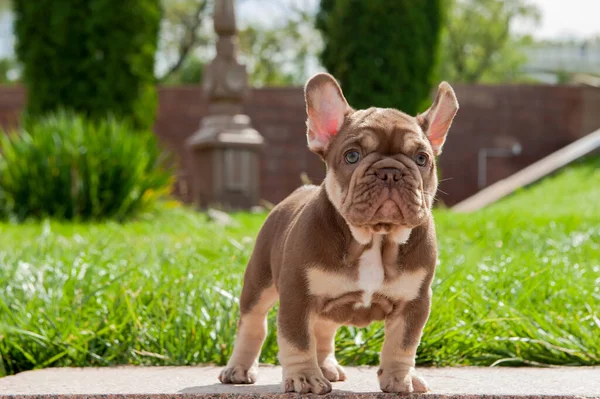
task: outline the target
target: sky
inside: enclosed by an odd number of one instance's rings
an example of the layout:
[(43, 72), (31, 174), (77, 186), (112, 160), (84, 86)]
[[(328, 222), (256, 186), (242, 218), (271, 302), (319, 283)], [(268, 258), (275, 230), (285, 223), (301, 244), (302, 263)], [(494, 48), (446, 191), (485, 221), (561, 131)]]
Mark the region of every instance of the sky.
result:
[[(519, 31), (525, 31), (533, 34), (534, 38), (542, 39), (571, 38), (582, 39), (600, 35), (600, 0), (529, 0), (539, 8), (542, 14), (542, 20), (538, 26), (522, 26), (514, 27)], [(255, 21), (268, 24), (281, 17), (284, 9), (280, 4), (284, 3), (299, 6), (308, 9), (317, 9), (319, 0), (238, 0), (237, 13), (242, 24)]]
[(538, 6), (542, 14), (542, 20), (540, 25), (536, 27), (533, 33), (533, 37), (541, 39), (572, 38), (576, 39), (587, 38), (595, 36), (600, 36), (600, 0), (532, 0), (532, 2)]
[[(516, 26), (515, 30), (533, 33), (534, 37), (540, 39), (572, 38), (581, 39), (600, 35), (600, 0), (530, 0), (538, 6), (542, 13), (542, 22), (537, 26)], [(317, 9), (320, 0), (238, 0), (237, 13), (240, 25), (256, 22), (267, 24), (275, 22), (282, 17), (285, 10), (281, 3), (290, 4), (308, 9)], [(0, 58), (12, 53), (13, 40), (11, 32), (12, 18), (6, 15), (0, 15)]]

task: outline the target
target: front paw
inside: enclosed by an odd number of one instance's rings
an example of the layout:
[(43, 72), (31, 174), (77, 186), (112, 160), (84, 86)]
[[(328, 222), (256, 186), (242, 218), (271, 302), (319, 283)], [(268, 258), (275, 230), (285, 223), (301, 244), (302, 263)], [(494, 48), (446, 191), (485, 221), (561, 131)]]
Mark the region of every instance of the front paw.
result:
[(323, 375), (320, 370), (316, 369), (316, 370), (309, 369), (307, 370), (303, 370), (288, 372), (284, 370), (283, 375), (282, 387), (284, 392), (291, 392), (306, 393), (311, 392), (317, 394), (325, 394), (331, 392), (332, 388), (331, 384)]
[(219, 376), (220, 381), (225, 384), (254, 384), (257, 378), (258, 370), (256, 366), (253, 366), (249, 368), (239, 365), (232, 366), (228, 366), (222, 370)]
[(380, 368), (377, 372), (381, 391), (385, 392), (392, 393), (422, 393), (429, 392), (429, 389), (424, 379), (418, 376), (413, 368), (399, 369), (392, 369)]
[(323, 374), (330, 382), (345, 381), (346, 379), (346, 375), (343, 367), (338, 364), (335, 360), (327, 360), (320, 365), (320, 368)]

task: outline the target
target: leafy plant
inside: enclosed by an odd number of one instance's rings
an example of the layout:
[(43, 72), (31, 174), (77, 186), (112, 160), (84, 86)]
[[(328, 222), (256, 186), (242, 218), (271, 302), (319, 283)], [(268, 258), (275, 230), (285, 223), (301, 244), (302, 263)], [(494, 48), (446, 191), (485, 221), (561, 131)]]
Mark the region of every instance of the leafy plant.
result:
[(161, 12), (159, 0), (65, 0), (58, 2), (54, 0), (13, 0), (15, 19), (16, 53), (23, 67), (22, 78), (28, 90), (28, 111), (33, 115), (43, 115), (61, 108), (75, 111), (98, 119), (110, 114), (130, 119), (137, 128), (150, 128), (154, 122), (157, 99), (155, 85), (154, 68)]
[(524, 81), (525, 76), (522, 70), (527, 58), (523, 48), (531, 42), (532, 38), (511, 31), (511, 27), (517, 22), (536, 23), (540, 17), (539, 9), (529, 0), (446, 0), (445, 5), (450, 9), (443, 36), (441, 72), (443, 78), (455, 82), (474, 83), (479, 82), (492, 83)]
[[(161, 206), (150, 218), (139, 218), (124, 224), (50, 221), (17, 226), (0, 222), (0, 338), (0, 353), (6, 374), (47, 367), (111, 366), (120, 364), (163, 365), (224, 364), (231, 354), (239, 313), (239, 300), (245, 267), (253, 249), (254, 239), (264, 220), (265, 214), (233, 214), (234, 223), (225, 226), (207, 219), (206, 215), (181, 207), (170, 209)], [(533, 365), (600, 365), (600, 207), (594, 205), (600, 197), (600, 157), (595, 157), (574, 165), (486, 209), (468, 214), (435, 209), (440, 261), (433, 284), (432, 314), (426, 325), (417, 358), (418, 365), (448, 366)], [(336, 336), (336, 356), (343, 365), (378, 364), (383, 336), (382, 322), (365, 328), (343, 327)], [(277, 363), (276, 314), (270, 311), (268, 333), (259, 361), (266, 363)]]
[[(277, 2), (277, 12), (269, 14), (268, 9), (274, 9), (266, 5), (264, 17), (270, 22), (266, 24), (254, 20), (245, 26), (241, 26), (238, 32), (238, 60), (247, 67), (249, 83), (254, 87), (271, 86), (302, 85), (305, 81), (310, 68), (321, 47), (320, 33), (314, 28), (314, 13), (310, 3), (303, 0)], [(198, 84), (201, 79), (202, 67), (210, 62), (213, 56), (213, 51), (206, 51), (214, 48), (215, 36), (212, 21), (215, 0), (162, 0), (164, 11), (159, 52), (164, 55), (168, 65), (165, 71), (161, 71), (159, 82), (172, 85), (189, 84)]]
[(3, 85), (14, 83), (17, 80), (15, 76), (10, 76), (15, 72), (17, 68), (16, 61), (11, 58), (0, 58), (0, 84)]
[(202, 81), (202, 77), (205, 65), (204, 61), (197, 57), (193, 56), (187, 58), (179, 69), (171, 73), (162, 83), (164, 85), (199, 85)]
[(115, 218), (120, 220), (129, 216), (155, 201), (160, 196), (168, 192), (171, 184), (171, 173), (165, 166), (155, 135), (147, 131), (135, 132), (128, 124), (111, 117), (102, 121), (94, 121), (65, 112), (41, 118), (26, 119), (22, 131), (10, 134), (0, 133), (0, 193), (4, 198), (0, 204), (4, 211), (20, 220), (30, 217), (39, 218), (48, 216), (67, 219), (90, 219)]
[(410, 114), (425, 110), (431, 90), (434, 86), (443, 17), (441, 0), (416, 1), (412, 0), (349, 0), (345, 1), (321, 0), (321, 7), (316, 20), (317, 27), (322, 31), (325, 46), (321, 57), (322, 65), (340, 81), (351, 106), (362, 108), (373, 106), (398, 108)]

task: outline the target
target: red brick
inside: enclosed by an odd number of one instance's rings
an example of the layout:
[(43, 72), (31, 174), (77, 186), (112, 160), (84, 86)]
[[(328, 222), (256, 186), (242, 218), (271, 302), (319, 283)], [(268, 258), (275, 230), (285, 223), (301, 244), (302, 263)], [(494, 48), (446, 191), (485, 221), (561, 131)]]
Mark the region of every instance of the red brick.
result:
[[(440, 160), (443, 181), (438, 196), (446, 204), (451, 205), (477, 192), (477, 160), (479, 148), (493, 147), (500, 137), (512, 137), (522, 144), (523, 151), (520, 156), (508, 158), (489, 158), (487, 180), (490, 184), (511, 174), (590, 132), (600, 126), (600, 89), (566, 86), (524, 85), (487, 86), (477, 85), (456, 85), (455, 89), (461, 107), (452, 128)], [(324, 178), (325, 168), (319, 157), (309, 152), (306, 146), (305, 129), (305, 109), (302, 88), (298, 87), (252, 89), (248, 96), (243, 110), (252, 118), (253, 126), (264, 135), (267, 145), (261, 157), (261, 187), (262, 197), (272, 202), (278, 202), (301, 184), (300, 175), (304, 172), (317, 184)], [(186, 168), (188, 156), (184, 146), (185, 140), (199, 128), (201, 119), (207, 114), (207, 104), (201, 85), (181, 87), (159, 87), (159, 100), (158, 115), (154, 130), (164, 145), (175, 152), (181, 166), (180, 181), (176, 194), (183, 195), (182, 190), (193, 172)], [(0, 127), (16, 126), (25, 102), (25, 93), (21, 87), (0, 87)], [(183, 200), (190, 201), (189, 197), (184, 195)]]

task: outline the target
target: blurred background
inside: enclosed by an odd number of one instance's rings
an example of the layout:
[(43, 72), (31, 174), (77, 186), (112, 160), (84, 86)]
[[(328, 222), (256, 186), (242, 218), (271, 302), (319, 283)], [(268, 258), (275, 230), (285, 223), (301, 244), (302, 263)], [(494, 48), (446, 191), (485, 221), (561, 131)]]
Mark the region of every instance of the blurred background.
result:
[[(352, 106), (392, 106), (413, 114), (424, 110), (438, 81), (447, 80), (456, 88), (461, 107), (441, 162), (444, 178), (453, 179), (442, 183), (439, 204), (453, 205), (485, 187), (512, 174), (600, 127), (600, 77), (600, 30), (594, 19), (600, 6), (592, 0), (577, 0), (567, 3), (556, 0), (476, 0), (430, 1), (418, 6), (402, 3), (387, 9), (380, 5), (365, 5), (362, 1), (292, 0), (279, 1), (239, 0), (236, 4), (240, 64), (246, 65), (250, 94), (243, 97), (243, 109), (268, 145), (260, 160), (259, 197), (275, 204), (300, 184), (302, 174), (319, 183), (324, 173), (320, 160), (304, 150), (304, 106), (300, 87), (311, 74), (326, 69), (339, 79)], [(146, 64), (139, 68), (132, 62), (92, 65), (85, 55), (66, 41), (85, 34), (86, 19), (95, 9), (72, 2), (64, 5), (64, 24), (70, 18), (80, 18), (81, 27), (61, 28), (58, 10), (56, 20), (48, 21), (41, 2), (32, 11), (6, 0), (0, 1), (0, 124), (8, 129), (17, 125), (22, 110), (26, 108), (27, 62), (31, 63), (30, 90), (44, 90), (42, 79), (56, 80), (53, 73), (64, 81), (55, 85), (56, 92), (45, 110), (63, 106), (83, 109), (94, 107), (92, 99), (87, 105), (64, 96), (115, 96), (115, 103), (103, 105), (103, 113), (145, 112), (143, 125), (151, 126), (162, 142), (179, 160), (176, 194), (185, 202), (192, 202), (195, 168), (187, 160), (185, 140), (197, 130), (200, 122), (208, 112), (209, 94), (200, 86), (204, 69), (216, 55), (213, 22), (214, 3), (210, 0), (165, 0), (159, 3), (160, 15), (153, 16), (157, 38), (151, 37), (139, 62)], [(130, 69), (138, 76), (130, 83), (144, 82), (155, 87), (144, 93), (147, 110), (129, 108), (121, 99), (127, 97), (133, 102), (135, 89), (123, 87), (112, 93), (97, 88), (103, 78), (123, 85), (124, 79), (115, 75)], [(88, 40), (98, 51), (119, 51), (119, 31), (127, 21), (113, 16), (96, 24), (92, 19), (87, 26), (99, 26), (96, 39)], [(25, 23), (18, 29), (19, 17), (47, 19)], [(103, 48), (102, 40), (115, 43), (115, 49)], [(37, 24), (37, 37), (32, 28), (24, 24)], [(82, 83), (89, 78), (97, 83)], [(18, 48), (19, 34), (23, 45)]]
[[(428, 109), (440, 80), (448, 80), (455, 90), (460, 106), (439, 161), (441, 182), (434, 211), (440, 251), (431, 315), (419, 350), (418, 365), (535, 365), (600, 365), (600, 156), (600, 1), (587, 0), (0, 0), (0, 377), (31, 369), (60, 366), (224, 364), (230, 353), (236, 327), (243, 272), (258, 231), (270, 208), (304, 183), (321, 183), (326, 171), (321, 159), (307, 150), (303, 84), (313, 72), (328, 71), (338, 79), (351, 106), (395, 107), (413, 115)], [(343, 328), (338, 332), (337, 355), (342, 364), (376, 364), (384, 332), (380, 322), (365, 329)], [(275, 316), (272, 312), (261, 362), (276, 363)]]

